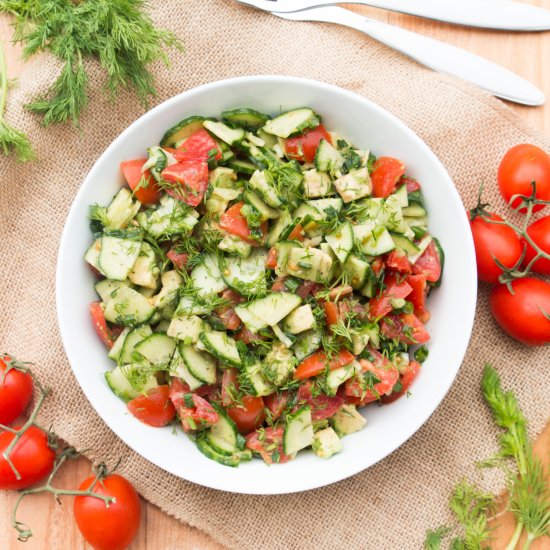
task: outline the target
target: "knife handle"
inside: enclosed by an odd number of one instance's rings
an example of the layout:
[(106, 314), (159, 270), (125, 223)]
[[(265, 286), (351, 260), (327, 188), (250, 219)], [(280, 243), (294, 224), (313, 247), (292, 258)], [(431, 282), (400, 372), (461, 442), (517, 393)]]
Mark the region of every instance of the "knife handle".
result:
[(388, 46), (406, 55), (430, 68), (443, 73), (455, 76), (473, 83), (501, 98), (534, 106), (543, 104), (545, 100), (544, 93), (528, 81), (501, 66), (475, 54), (449, 44), (397, 27), (359, 16), (360, 20), (354, 19), (352, 26)]

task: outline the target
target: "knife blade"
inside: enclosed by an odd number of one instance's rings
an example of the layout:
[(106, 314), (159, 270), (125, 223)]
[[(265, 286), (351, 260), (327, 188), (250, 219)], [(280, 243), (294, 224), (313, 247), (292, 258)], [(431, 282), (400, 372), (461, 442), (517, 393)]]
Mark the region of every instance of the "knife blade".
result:
[(455, 76), (475, 84), (500, 98), (531, 106), (542, 105), (546, 99), (544, 93), (531, 83), (507, 69), (489, 60), (457, 47), (404, 29), (367, 18), (345, 9), (336, 7), (322, 7), (290, 13), (274, 13), (272, 14), (285, 19), (300, 21), (318, 21), (338, 24), (353, 28), (366, 34), (388, 46), (395, 49), (430, 68), (439, 72)]
[[(545, 9), (509, 0), (355, 0), (349, 4), (359, 4), (459, 25), (484, 28), (517, 31), (537, 31), (550, 30), (550, 11)], [(286, 13), (307, 9), (315, 1), (315, 7), (334, 5), (338, 3), (333, 0), (294, 0), (290, 3), (286, 0), (275, 0), (271, 2), (270, 11)]]

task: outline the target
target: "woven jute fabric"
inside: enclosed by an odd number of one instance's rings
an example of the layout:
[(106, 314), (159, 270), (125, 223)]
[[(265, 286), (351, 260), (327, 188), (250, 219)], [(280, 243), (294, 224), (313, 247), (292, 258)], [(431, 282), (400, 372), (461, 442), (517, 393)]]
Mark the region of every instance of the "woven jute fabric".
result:
[[(114, 105), (102, 94), (103, 78), (98, 67), (91, 64), (91, 102), (82, 120), (82, 133), (64, 124), (43, 129), (39, 120), (25, 110), (23, 105), (50, 84), (60, 66), (46, 55), (27, 64), (18, 88), (12, 90), (7, 111), (9, 120), (29, 133), (40, 160), (24, 167), (5, 157), (0, 160), (0, 257), (3, 263), (0, 284), (0, 348), (35, 363), (40, 377), (55, 390), (45, 406), (43, 425), (53, 424), (57, 433), (79, 449), (93, 449), (88, 456), (113, 462), (122, 457), (120, 468), (146, 499), (183, 521), (204, 530), (229, 547), (247, 549), (327, 548), (396, 549), (420, 549), (426, 529), (448, 520), (447, 501), (453, 482), (475, 473), (474, 462), (496, 452), (496, 430), (483, 403), (479, 384), (483, 362), (490, 361), (498, 367), (506, 387), (513, 387), (530, 422), (532, 435), (539, 431), (550, 414), (549, 349), (534, 349), (519, 345), (504, 335), (491, 318), (487, 305), (488, 289), (480, 289), (477, 315), (470, 345), (454, 386), (432, 417), (407, 443), (374, 467), (338, 484), (305, 493), (267, 497), (234, 495), (204, 488), (171, 476), (134, 453), (112, 433), (89, 405), (73, 375), (60, 341), (54, 304), (56, 255), (63, 224), (71, 203), (87, 172), (107, 145), (143, 111), (133, 93), (123, 93)], [(415, 130), (436, 153), (454, 180), (466, 207), (474, 205), (480, 181), (486, 183), (485, 198), (505, 210), (494, 183), (499, 159), (509, 146), (528, 141), (550, 150), (550, 143), (528, 127), (502, 103), (474, 87), (426, 69), (354, 31), (327, 25), (288, 22), (223, 0), (164, 0), (151, 7), (156, 24), (174, 30), (186, 43), (186, 53), (172, 53), (172, 67), (155, 66), (159, 90), (158, 102), (202, 83), (238, 75), (279, 74), (313, 78), (344, 87), (380, 104)], [(501, 490), (503, 480), (497, 477), (484, 479), (492, 489)]]

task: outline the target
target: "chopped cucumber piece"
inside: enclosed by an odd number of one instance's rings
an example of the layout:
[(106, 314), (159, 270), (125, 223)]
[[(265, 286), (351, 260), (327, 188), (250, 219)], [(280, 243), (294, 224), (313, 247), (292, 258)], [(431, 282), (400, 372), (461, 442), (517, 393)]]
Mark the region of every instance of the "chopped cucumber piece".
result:
[(308, 247), (296, 248), (291, 249), (288, 258), (288, 262), (286, 268), (287, 273), (302, 279), (324, 283), (329, 282), (332, 276), (333, 260), (328, 254), (319, 249)]
[(284, 318), (283, 325), (286, 331), (292, 334), (298, 334), (314, 328), (315, 324), (315, 319), (313, 315), (312, 309), (309, 304), (306, 304), (297, 308)]
[(252, 247), (249, 243), (234, 235), (228, 234), (219, 242), (218, 247), (219, 249), (230, 254), (234, 254), (243, 258), (247, 258), (251, 253)]
[(331, 247), (339, 261), (343, 264), (345, 263), (354, 246), (354, 236), (352, 227), (350, 221), (346, 221), (338, 227), (333, 233), (326, 235), (325, 240)]
[(223, 111), (221, 115), (222, 120), (227, 123), (237, 125), (252, 131), (256, 130), (263, 126), (269, 119), (269, 116), (249, 108), (240, 108), (231, 110)]
[(101, 238), (97, 238), (87, 250), (84, 256), (84, 260), (89, 264), (95, 269), (103, 275), (106, 275), (102, 271), (99, 265), (99, 259), (101, 248)]
[(403, 209), (409, 206), (409, 201), (407, 189), (406, 185), (403, 185), (392, 194), (396, 197), (396, 201), (399, 206)]
[(194, 287), (197, 291), (199, 295), (204, 297), (219, 293), (226, 289), (227, 285), (222, 276), (218, 264), (218, 259), (215, 254), (206, 254), (202, 262), (194, 268), (191, 274), (191, 278)]
[(320, 124), (320, 120), (313, 110), (306, 108), (302, 108), (286, 112), (266, 122), (263, 129), (267, 133), (272, 134), (285, 139), (293, 135), (300, 133), (304, 130), (310, 128), (315, 128)]
[(270, 247), (275, 246), (277, 242), (281, 239), (283, 234), (287, 228), (292, 222), (292, 216), (287, 210), (283, 210), (273, 224), (270, 229), (268, 233), (266, 241), (266, 245)]
[(105, 372), (105, 378), (107, 383), (111, 389), (117, 396), (126, 401), (133, 399), (153, 388), (158, 386), (158, 382), (153, 374), (142, 369), (138, 366), (124, 365), (126, 366), (117, 366), (114, 370)]
[(264, 359), (262, 373), (264, 377), (276, 387), (280, 387), (290, 381), (295, 370), (296, 360), (294, 355), (285, 345), (279, 344), (275, 344)]
[(247, 393), (257, 396), (266, 396), (272, 394), (276, 389), (272, 383), (263, 376), (262, 372), (263, 368), (260, 362), (256, 362), (245, 365), (240, 371), (239, 378), (240, 387), (246, 389)]
[(236, 144), (243, 140), (245, 136), (245, 131), (241, 128), (231, 128), (222, 122), (208, 120), (203, 122), (203, 126), (217, 137), (226, 143), (231, 146)]
[(325, 197), (334, 194), (334, 188), (329, 175), (323, 172), (321, 172), (315, 169), (311, 169), (304, 172), (303, 186), (304, 190), (304, 194), (306, 198), (310, 198)]
[(167, 335), (181, 341), (185, 344), (195, 344), (199, 339), (200, 334), (203, 332), (205, 325), (201, 318), (194, 315), (188, 316), (176, 316), (171, 321), (167, 331)]
[(104, 316), (107, 321), (125, 326), (135, 326), (147, 322), (155, 314), (155, 307), (142, 295), (138, 292), (126, 286), (121, 286), (116, 293), (116, 295), (105, 304)]
[(370, 195), (372, 191), (372, 184), (367, 167), (363, 167), (338, 178), (334, 182), (334, 186), (346, 204)]
[(408, 206), (403, 208), (402, 211), (404, 216), (416, 218), (423, 218), (427, 216), (427, 212), (420, 204), (416, 203), (412, 203)]
[(311, 408), (306, 406), (299, 409), (295, 412), (287, 416), (283, 438), (283, 452), (288, 455), (296, 453), (302, 449), (312, 445), (314, 438), (314, 433), (312, 425)]
[(126, 279), (140, 252), (142, 240), (143, 236), (141, 230), (120, 230), (104, 233), (101, 239), (101, 248), (98, 260), (98, 263), (102, 271), (108, 279), (122, 281)]
[(230, 455), (222, 454), (213, 449), (207, 438), (206, 434), (203, 432), (198, 435), (196, 441), (198, 449), (208, 458), (225, 466), (238, 467), (241, 462), (251, 460), (253, 455), (249, 449)]
[(131, 286), (129, 281), (113, 281), (108, 279), (104, 279), (95, 284), (95, 289), (97, 293), (100, 297), (102, 301), (106, 303), (110, 300), (115, 297), (118, 290), (122, 287), (127, 287)]
[(220, 407), (216, 407), (216, 411), (218, 415), (218, 420), (206, 433), (206, 438), (211, 447), (217, 452), (223, 455), (232, 455), (238, 451), (239, 433), (234, 422)]
[(137, 344), (144, 340), (148, 337), (153, 334), (150, 325), (143, 325), (138, 327), (137, 327), (129, 332), (124, 342), (119, 359), (119, 364), (129, 364), (134, 362), (133, 357), (133, 353)]
[(327, 395), (335, 395), (340, 385), (360, 371), (360, 366), (355, 360), (353, 362), (337, 369), (331, 370), (326, 377), (325, 388)]
[(349, 274), (350, 285), (356, 290), (360, 289), (363, 287), (367, 280), (368, 275), (371, 270), (370, 264), (350, 253), (343, 267), (344, 271)]
[(212, 356), (205, 352), (200, 351), (189, 345), (179, 344), (178, 348), (179, 353), (191, 375), (195, 378), (207, 384), (212, 384), (216, 383), (217, 376), (216, 361)]
[(191, 116), (181, 121), (173, 127), (168, 130), (160, 141), (160, 147), (179, 148), (188, 137), (197, 131), (203, 128), (203, 123), (207, 118), (200, 116)]
[(428, 233), (419, 241), (421, 242), (416, 243), (418, 250), (413, 253), (408, 255), (410, 261), (413, 265), (420, 258), (427, 248), (431, 242), (432, 238)]
[(119, 360), (125, 340), (128, 334), (131, 330), (130, 328), (126, 327), (120, 334), (117, 338), (111, 349), (108, 354), (109, 358), (116, 362)]
[(319, 329), (313, 329), (299, 334), (293, 348), (294, 353), (298, 361), (301, 361), (319, 349), (321, 345), (323, 331)]
[(328, 427), (316, 432), (314, 435), (314, 439), (312, 445), (312, 449), (316, 456), (326, 459), (341, 451), (343, 448), (342, 442), (332, 427)]
[(341, 153), (326, 140), (321, 140), (317, 149), (314, 161), (315, 168), (319, 171), (333, 175), (339, 175), (341, 169), (344, 162), (344, 158)]
[(135, 346), (135, 350), (152, 364), (156, 366), (165, 365), (169, 363), (173, 355), (176, 345), (176, 341), (172, 338), (162, 333), (154, 333)]
[(391, 235), (393, 240), (395, 244), (396, 249), (404, 252), (407, 256), (411, 255), (415, 255), (419, 249), (417, 245), (412, 241), (406, 237), (398, 234), (392, 233)]
[(131, 282), (139, 286), (152, 289), (156, 289), (158, 285), (158, 281), (160, 270), (157, 264), (157, 260), (155, 252), (152, 246), (148, 242), (142, 242), (140, 252), (131, 269), (128, 276)]
[(221, 274), (225, 282), (232, 288), (245, 296), (262, 294), (266, 294), (266, 270), (265, 265), (267, 257), (267, 252), (265, 249), (257, 248), (246, 258), (232, 257), (220, 258), (220, 268)]
[(241, 360), (235, 340), (222, 331), (211, 331), (207, 332), (203, 332), (200, 336), (200, 340), (207, 351), (222, 362), (230, 365), (239, 367), (241, 364)]
[(258, 170), (256, 170), (252, 175), (249, 181), (250, 188), (258, 192), (266, 203), (268, 205), (274, 208), (278, 208), (282, 205), (282, 201), (277, 192), (267, 180), (265, 172)]
[(188, 384), (192, 392), (193, 391), (205, 384), (203, 381), (196, 378), (191, 374), (184, 361), (181, 355), (180, 349), (178, 345), (175, 351), (171, 362), (169, 371), (170, 375), (176, 377), (181, 378), (184, 382)]
[(139, 201), (135, 200), (133, 194), (126, 188), (121, 188), (107, 208), (106, 213), (106, 220), (105, 229), (110, 230), (122, 229), (127, 227), (130, 222), (135, 216), (141, 207), (141, 203)]
[(235, 312), (248, 327), (253, 331), (269, 326), (275, 325), (285, 317), (301, 303), (301, 299), (298, 295), (281, 292), (272, 292), (262, 298), (235, 307)]

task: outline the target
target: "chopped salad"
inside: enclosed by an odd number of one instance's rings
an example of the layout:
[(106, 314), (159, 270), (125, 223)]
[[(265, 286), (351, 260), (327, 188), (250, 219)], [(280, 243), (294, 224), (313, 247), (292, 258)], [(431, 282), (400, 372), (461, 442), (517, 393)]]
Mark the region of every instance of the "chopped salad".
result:
[(230, 467), (259, 455), (267, 464), (286, 462), (308, 447), (322, 459), (342, 451), (342, 437), (362, 429), (367, 422), (357, 409), (371, 403), (388, 404), (407, 393), (427, 354), (427, 295), (440, 284), (444, 255), (437, 239), (430, 234), (420, 183), (407, 175), (402, 161), (358, 148), (323, 125), (318, 114), (306, 107), (272, 117), (246, 108), (222, 112), (220, 119), (192, 115), (167, 131), (161, 141), (147, 149), (147, 157), (121, 162), (125, 183), (107, 206), (93, 205), (89, 211), (94, 239), (84, 257), (98, 277), (95, 287), (99, 300), (89, 305), (94, 325), (114, 365), (105, 375), (107, 383), (135, 417), (151, 426), (164, 426), (177, 419), (207, 457)]

